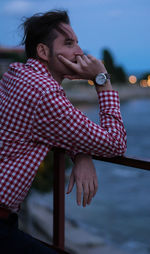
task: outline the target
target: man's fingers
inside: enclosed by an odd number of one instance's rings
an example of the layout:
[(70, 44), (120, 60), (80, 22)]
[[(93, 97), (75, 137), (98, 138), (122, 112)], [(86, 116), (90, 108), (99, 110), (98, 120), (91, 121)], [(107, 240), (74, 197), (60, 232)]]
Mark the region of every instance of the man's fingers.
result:
[(97, 175), (94, 179), (93, 184), (94, 182), (94, 193), (93, 197), (94, 197), (98, 189), (98, 182)]
[(88, 57), (89, 56), (83, 55), (82, 58), (85, 62), (89, 64), (91, 61)]
[(58, 59), (68, 67), (73, 72), (72, 75), (69, 75), (69, 79), (76, 79), (72, 76), (77, 75), (78, 77), (76, 78), (87, 79), (92, 79), (98, 74), (96, 73), (104, 72), (105, 70), (105, 68), (101, 61), (90, 55), (87, 56), (83, 55), (76, 55), (76, 62), (73, 61), (73, 62), (67, 59), (63, 56), (62, 55), (58, 55)]
[(76, 198), (78, 206), (79, 205), (81, 205), (82, 189), (82, 185), (81, 182), (77, 182), (76, 185), (77, 183), (76, 187), (77, 185), (77, 191), (76, 196), (77, 194)]
[(87, 204), (89, 205), (90, 204), (93, 197), (93, 194), (91, 192), (88, 198)]
[(87, 184), (83, 184), (83, 206), (85, 207), (88, 202), (88, 198), (90, 193), (89, 185), (86, 183)]
[(77, 55), (76, 57), (76, 61), (78, 62), (74, 63), (72, 62), (61, 55), (58, 55), (58, 59), (66, 65), (67, 67), (72, 69), (73, 71), (78, 73), (79, 75), (78, 71), (79, 72), (81, 71), (81, 67), (87, 67), (87, 64), (90, 63), (90, 59), (89, 61), (88, 57), (84, 56), (81, 56)]
[(90, 204), (92, 199), (95, 195), (96, 194), (95, 189), (94, 182), (93, 181), (89, 183), (89, 194), (87, 202), (87, 204)]
[(97, 59), (95, 57), (89, 54), (87, 56), (89, 60), (90, 58), (90, 61), (95, 61)]
[[(81, 200), (84, 207), (91, 202), (92, 199), (96, 193), (98, 185), (97, 177), (96, 175), (96, 171), (94, 167), (93, 163), (91, 159), (91, 156), (79, 154), (76, 158), (74, 168), (73, 166), (72, 172), (69, 183), (68, 189), (68, 193), (71, 192), (72, 189), (74, 185), (75, 182), (76, 184), (76, 200), (78, 205), (81, 205)], [(83, 195), (82, 193), (83, 191)]]
[[(92, 199), (95, 195), (97, 191), (98, 187), (98, 183), (97, 178), (96, 176), (93, 180), (92, 182), (91, 180), (88, 184), (87, 182), (82, 184), (82, 186), (81, 185), (80, 183), (80, 187), (77, 187), (78, 202), (77, 202), (78, 204), (81, 203), (82, 190), (83, 192), (83, 201), (82, 203), (84, 208), (88, 203), (88, 205), (90, 204)], [(83, 186), (83, 189), (82, 187)]]
[(58, 55), (58, 59), (62, 62), (67, 66), (75, 71), (76, 71), (77, 67), (77, 64), (72, 62), (66, 58), (61, 55)]
[(78, 56), (80, 55), (76, 56), (77, 63), (81, 64), (79, 65), (84, 65), (85, 64), (84, 57), (82, 56)]
[(68, 194), (72, 191), (75, 181), (73, 174), (71, 174), (69, 181), (69, 182), (66, 194)]
[(89, 183), (89, 194), (87, 204), (89, 205), (90, 204), (92, 199), (95, 195), (98, 189), (98, 182), (97, 177), (95, 177), (92, 182)]

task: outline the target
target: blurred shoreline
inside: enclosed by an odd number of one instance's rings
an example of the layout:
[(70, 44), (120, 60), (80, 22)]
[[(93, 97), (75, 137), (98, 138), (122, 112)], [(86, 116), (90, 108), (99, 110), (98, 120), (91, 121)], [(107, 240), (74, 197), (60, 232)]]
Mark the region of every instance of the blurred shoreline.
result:
[[(86, 81), (66, 81), (63, 83), (63, 87), (68, 98), (74, 105), (89, 104), (94, 104), (98, 103), (96, 90), (95, 89), (94, 87), (89, 85)], [(129, 100), (141, 98), (149, 98), (150, 96), (150, 88), (148, 87), (140, 87), (140, 85), (138, 84), (132, 85), (128, 83), (124, 84), (114, 84), (112, 85), (114, 90), (118, 91), (121, 103), (122, 102)]]

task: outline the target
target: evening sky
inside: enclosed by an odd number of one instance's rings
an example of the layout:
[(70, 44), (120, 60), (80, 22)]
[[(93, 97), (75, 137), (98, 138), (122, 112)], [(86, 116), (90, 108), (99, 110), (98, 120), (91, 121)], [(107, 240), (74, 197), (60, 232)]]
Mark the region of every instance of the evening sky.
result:
[(69, 13), (71, 21), (71, 24), (78, 37), (81, 48), (96, 57), (101, 58), (102, 49), (106, 48), (109, 49), (113, 56), (117, 65), (122, 65), (128, 73), (150, 71), (150, 13), (150, 0), (128, 0), (124, 1), (118, 0), (0, 0), (0, 46), (18, 46), (22, 37), (22, 32), (18, 27), (22, 21), (22, 17), (28, 17), (36, 13), (48, 11), (52, 9), (67, 9)]

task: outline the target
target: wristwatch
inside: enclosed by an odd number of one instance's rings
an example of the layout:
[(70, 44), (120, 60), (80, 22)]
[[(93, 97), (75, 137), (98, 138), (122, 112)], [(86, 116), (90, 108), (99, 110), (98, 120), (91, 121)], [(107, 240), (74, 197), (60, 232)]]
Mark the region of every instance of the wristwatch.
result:
[(106, 80), (110, 80), (110, 74), (106, 73), (100, 73), (97, 75), (96, 76), (94, 80), (94, 83), (97, 85), (102, 86), (108, 81)]

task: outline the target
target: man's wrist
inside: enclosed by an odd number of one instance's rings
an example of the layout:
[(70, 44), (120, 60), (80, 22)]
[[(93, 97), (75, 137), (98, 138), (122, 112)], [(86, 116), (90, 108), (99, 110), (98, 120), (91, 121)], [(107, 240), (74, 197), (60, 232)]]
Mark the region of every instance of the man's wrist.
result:
[(89, 159), (87, 158), (91, 159), (91, 156), (86, 154), (80, 153), (79, 153), (75, 155), (74, 162), (75, 162), (79, 161), (77, 160), (86, 159), (84, 158)]
[(107, 73), (107, 71), (103, 72), (99, 72), (94, 78), (93, 81), (95, 85), (95, 87), (97, 91), (97, 92), (109, 90), (112, 90), (112, 88), (110, 80), (110, 74)]
[(106, 80), (108, 81), (102, 86), (95, 84), (95, 88), (97, 92), (98, 93), (104, 91), (112, 91), (113, 90), (110, 80)]

